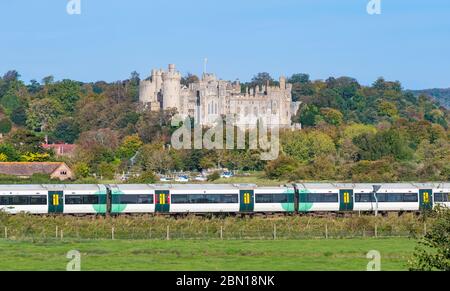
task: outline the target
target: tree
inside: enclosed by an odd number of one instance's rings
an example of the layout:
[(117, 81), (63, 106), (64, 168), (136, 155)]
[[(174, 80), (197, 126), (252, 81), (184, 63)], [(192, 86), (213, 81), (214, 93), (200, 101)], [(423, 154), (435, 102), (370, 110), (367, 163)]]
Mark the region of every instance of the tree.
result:
[(105, 162), (101, 162), (99, 166), (98, 167), (98, 173), (102, 178), (103, 179), (113, 179), (114, 177), (115, 172), (116, 168), (111, 163)]
[(194, 75), (195, 74), (188, 73), (186, 76), (182, 77), (181, 82), (181, 84), (187, 87), (190, 84), (198, 82), (199, 80), (198, 76)]
[(118, 156), (123, 159), (129, 159), (133, 157), (141, 147), (142, 147), (143, 143), (139, 136), (136, 134), (134, 135), (125, 137), (122, 142), (118, 150)]
[(11, 70), (4, 74), (2, 79), (6, 82), (11, 82), (19, 80), (20, 76), (20, 74), (15, 70)]
[(59, 116), (63, 113), (63, 109), (61, 105), (57, 100), (51, 99), (39, 99), (31, 102), (30, 107), (27, 111), (27, 123), (28, 127), (32, 130), (38, 130), (42, 132), (51, 131), (54, 127)]
[(266, 72), (258, 73), (258, 74), (252, 78), (251, 85), (254, 86), (260, 86), (258, 87), (265, 86), (268, 81), (270, 85), (273, 85), (274, 81), (274, 80), (270, 75), (270, 74)]
[(288, 80), (288, 82), (293, 84), (296, 83), (305, 84), (310, 83), (310, 76), (307, 74), (300, 73), (296, 74), (293, 74)]
[(397, 160), (407, 160), (411, 159), (413, 153), (411, 148), (409, 148), (408, 143), (404, 135), (399, 131), (395, 129), (390, 129), (372, 134), (363, 134), (354, 138), (353, 143), (360, 148), (359, 154), (361, 160), (371, 160), (373, 161), (388, 157), (393, 157)]
[(324, 133), (316, 131), (308, 132), (301, 131), (303, 132), (294, 132), (286, 135), (283, 140), (283, 151), (289, 156), (301, 162), (312, 162), (317, 156), (326, 155), (335, 155), (336, 149), (334, 142), (330, 136)]
[(8, 143), (1, 143), (0, 146), (0, 155), (6, 157), (6, 161), (18, 161), (20, 158), (20, 156), (18, 152), (14, 146)]
[(146, 171), (137, 176), (132, 177), (126, 182), (129, 184), (153, 184), (157, 181), (157, 177), (155, 175), (152, 171)]
[(450, 271), (450, 210), (447, 208), (437, 208), (432, 215), (434, 222), (423, 239), (419, 242), (419, 246), (416, 248), (412, 258), (409, 263), (411, 271), (431, 271), (435, 270), (446, 271)]
[(17, 96), (17, 92), (16, 94), (15, 90), (9, 90), (1, 99), (0, 103), (5, 110), (7, 114), (10, 114), (19, 107), (21, 106), (20, 101), (18, 97)]
[(73, 167), (75, 174), (77, 178), (86, 178), (89, 176), (90, 172), (90, 168), (88, 164), (83, 162), (77, 162)]
[(60, 141), (72, 144), (73, 143), (78, 139), (80, 132), (79, 125), (73, 118), (69, 117), (67, 118), (61, 119), (56, 125), (54, 130), (53, 133), (53, 137), (58, 141)]
[(46, 88), (47, 94), (44, 98), (49, 98), (56, 101), (61, 105), (63, 110), (67, 112), (74, 112), (76, 106), (77, 101), (81, 98), (82, 94), (81, 89), (81, 82), (65, 79), (59, 82), (46, 84)]
[(325, 109), (321, 109), (321, 113), (327, 123), (332, 125), (339, 126), (343, 123), (343, 114), (338, 110), (330, 108), (323, 108)]
[(13, 110), (11, 114), (11, 120), (17, 125), (21, 126), (25, 126), (26, 124), (27, 119), (26, 110), (23, 106), (20, 106)]
[(12, 128), (12, 124), (9, 118), (5, 117), (0, 119), (0, 134), (6, 134), (10, 132)]
[(34, 153), (38, 152), (41, 153), (45, 152), (42, 147), (43, 142), (44, 142), (43, 138), (37, 136), (32, 132), (28, 130), (20, 129), (11, 133), (7, 138), (7, 142), (19, 152), (22, 153), (32, 152)]
[(288, 178), (286, 179), (292, 178), (294, 173), (296, 172), (300, 165), (296, 160), (288, 156), (282, 155), (277, 159), (269, 162), (265, 169), (265, 174), (268, 178), (273, 179), (279, 179)]
[(29, 152), (21, 156), (21, 161), (26, 162), (45, 162), (50, 160), (50, 154), (46, 153), (31, 153)]
[(54, 76), (50, 75), (48, 76), (47, 76), (42, 79), (42, 83), (46, 86), (47, 86), (54, 83)]

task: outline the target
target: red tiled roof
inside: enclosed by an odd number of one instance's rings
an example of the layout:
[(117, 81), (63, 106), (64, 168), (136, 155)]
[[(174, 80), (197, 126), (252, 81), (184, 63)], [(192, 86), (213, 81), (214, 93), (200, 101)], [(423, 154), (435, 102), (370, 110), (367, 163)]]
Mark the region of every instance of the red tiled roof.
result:
[(30, 163), (24, 162), (0, 162), (0, 174), (20, 176), (31, 176), (34, 174), (46, 174), (50, 175), (59, 167), (65, 163), (59, 162), (34, 162)]

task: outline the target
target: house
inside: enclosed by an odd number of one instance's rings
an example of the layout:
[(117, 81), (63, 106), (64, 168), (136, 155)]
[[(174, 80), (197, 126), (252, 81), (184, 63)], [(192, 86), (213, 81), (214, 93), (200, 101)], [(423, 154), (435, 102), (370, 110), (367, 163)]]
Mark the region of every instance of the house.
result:
[(48, 144), (43, 144), (42, 147), (46, 150), (52, 150), (55, 152), (56, 156), (69, 156), (69, 157), (73, 155), (76, 146), (73, 144), (50, 144), (46, 143)]
[(42, 174), (49, 175), (51, 179), (58, 179), (62, 181), (67, 180), (73, 179), (75, 175), (72, 170), (68, 167), (66, 163), (62, 162), (0, 162), (0, 174), (16, 176), (22, 178), (30, 178), (34, 174)]

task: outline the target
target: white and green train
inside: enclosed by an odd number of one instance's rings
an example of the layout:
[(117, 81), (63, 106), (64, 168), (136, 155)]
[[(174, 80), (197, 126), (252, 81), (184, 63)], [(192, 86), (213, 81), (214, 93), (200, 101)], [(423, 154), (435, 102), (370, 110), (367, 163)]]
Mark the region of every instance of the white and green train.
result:
[(304, 183), (273, 187), (259, 187), (255, 185), (218, 185), (214, 184), (172, 185), (79, 185), (75, 184), (59, 185), (0, 185), (0, 210), (13, 214), (24, 212), (34, 214), (51, 214), (55, 213), (66, 214), (139, 214), (152, 213), (175, 214), (197, 213), (201, 214), (214, 213), (301, 213), (324, 212), (375, 212), (406, 211), (415, 212), (430, 209), (437, 205), (450, 207), (450, 183), (413, 183), (391, 184), (345, 184), (323, 183)]

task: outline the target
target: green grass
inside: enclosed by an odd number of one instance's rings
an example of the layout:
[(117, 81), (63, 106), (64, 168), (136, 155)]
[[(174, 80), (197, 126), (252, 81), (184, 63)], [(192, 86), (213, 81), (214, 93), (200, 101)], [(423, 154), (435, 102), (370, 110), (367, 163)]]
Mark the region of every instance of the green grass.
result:
[(416, 244), (415, 240), (404, 238), (380, 239), (308, 240), (262, 241), (185, 241), (181, 240), (173, 241), (108, 241), (52, 242), (24, 242), (0, 240), (0, 270), (65, 270), (66, 266), (69, 261), (66, 257), (67, 252), (71, 250), (77, 250), (81, 252), (81, 270), (135, 270), (224, 271), (236, 271), (255, 270), (259, 271), (310, 270), (365, 270), (369, 260), (365, 258), (367, 253), (372, 250), (378, 250), (382, 257), (382, 270), (407, 270), (407, 262), (413, 251)]

